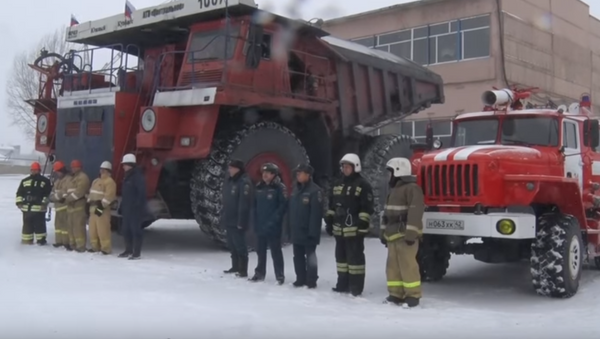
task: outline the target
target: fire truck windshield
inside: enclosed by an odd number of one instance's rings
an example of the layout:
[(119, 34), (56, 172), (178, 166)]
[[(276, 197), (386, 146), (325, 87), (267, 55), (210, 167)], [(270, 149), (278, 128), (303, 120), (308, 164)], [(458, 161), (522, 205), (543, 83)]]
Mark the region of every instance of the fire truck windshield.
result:
[(494, 118), (475, 120), (466, 120), (456, 122), (454, 130), (453, 147), (496, 144), (509, 145), (538, 146), (558, 146), (558, 137), (559, 133), (558, 122), (554, 117), (540, 116), (499, 116)]
[[(229, 38), (226, 40), (227, 30), (224, 28), (216, 30), (197, 32), (193, 34), (189, 49), (189, 53), (188, 62), (215, 60), (229, 59), (233, 57), (234, 52), (240, 33), (240, 27), (230, 27), (228, 31)], [(224, 51), (226, 47), (228, 51)]]

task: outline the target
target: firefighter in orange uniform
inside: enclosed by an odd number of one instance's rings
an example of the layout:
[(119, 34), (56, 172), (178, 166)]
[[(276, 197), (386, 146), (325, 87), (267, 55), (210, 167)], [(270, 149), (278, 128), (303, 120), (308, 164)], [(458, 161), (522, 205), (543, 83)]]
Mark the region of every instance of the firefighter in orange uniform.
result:
[(47, 209), (48, 202), (48, 197), (52, 189), (51, 181), (41, 174), (41, 165), (37, 162), (33, 162), (30, 169), (31, 174), (21, 181), (16, 194), (16, 205), (22, 212), (23, 216), (22, 239), (22, 244), (33, 244), (35, 238), (38, 245), (44, 245), (47, 243), (46, 238), (46, 221), (45, 213)]
[(54, 225), (55, 229), (55, 243), (52, 245), (57, 248), (63, 246), (68, 250), (70, 249), (66, 200), (67, 192), (67, 188), (69, 177), (64, 163), (60, 161), (56, 161), (53, 166), (53, 170), (55, 174), (56, 178), (53, 184), (52, 192), (50, 195), (50, 201), (54, 203), (55, 217)]
[(88, 251), (94, 253), (99, 251), (106, 256), (112, 252), (111, 241), (111, 204), (116, 200), (116, 184), (111, 176), (112, 166), (110, 162), (104, 161), (100, 167), (100, 177), (93, 181), (88, 197), (88, 203), (90, 207), (89, 232), (91, 247)]
[(86, 251), (86, 223), (87, 219), (86, 206), (86, 194), (89, 190), (90, 185), (90, 181), (88, 177), (82, 170), (82, 166), (80, 160), (73, 160), (71, 163), (71, 169), (72, 173), (67, 190), (68, 194), (66, 198), (67, 205), (68, 221), (70, 247), (81, 253)]

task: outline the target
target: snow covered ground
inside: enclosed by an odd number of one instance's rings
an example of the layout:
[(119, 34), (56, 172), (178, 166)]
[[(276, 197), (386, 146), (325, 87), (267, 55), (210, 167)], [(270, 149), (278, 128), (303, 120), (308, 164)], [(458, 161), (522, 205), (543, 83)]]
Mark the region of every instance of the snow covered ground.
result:
[[(554, 300), (536, 296), (530, 287), (527, 265), (485, 265), (467, 257), (452, 258), (450, 272), (443, 282), (425, 285), (420, 309), (408, 310), (380, 303), (387, 294), (384, 270), (386, 249), (374, 238), (366, 242), (367, 265), (366, 289), (363, 299), (337, 295), (330, 290), (335, 282), (335, 263), (333, 257), (333, 240), (325, 235), (318, 251), (320, 278), (317, 290), (295, 289), (289, 285), (294, 279), (290, 247), (285, 249), (287, 283), (283, 286), (275, 285), (270, 259), (267, 282), (256, 284), (220, 273), (229, 266), (229, 256), (204, 237), (192, 222), (162, 221), (148, 228), (142, 261), (128, 261), (112, 256), (72, 253), (50, 247), (20, 246), (21, 215), (14, 205), (14, 193), (20, 177), (0, 176), (0, 209), (3, 213), (0, 229), (0, 338), (14, 339), (55, 338), (115, 339), (282, 338), (364, 338), (368, 336), (413, 339), (439, 337), (444, 339), (497, 338), (557, 338), (561, 337), (600, 338), (600, 271), (586, 270), (578, 296), (568, 300)], [(115, 252), (123, 250), (122, 240), (114, 234)], [(250, 267), (254, 268), (256, 257), (252, 253)]]

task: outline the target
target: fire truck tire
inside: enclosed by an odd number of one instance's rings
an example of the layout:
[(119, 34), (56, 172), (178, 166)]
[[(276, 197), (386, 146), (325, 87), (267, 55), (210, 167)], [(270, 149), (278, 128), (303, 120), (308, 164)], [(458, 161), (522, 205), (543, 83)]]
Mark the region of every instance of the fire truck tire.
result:
[[(227, 166), (231, 158), (239, 158), (245, 162), (248, 170), (257, 171), (261, 167), (256, 167), (267, 161), (274, 162), (279, 166), (281, 171), (288, 190), (293, 182), (292, 171), (294, 167), (301, 163), (308, 163), (309, 159), (305, 149), (292, 131), (277, 123), (268, 121), (263, 121), (250, 126), (238, 126), (218, 133), (213, 141), (211, 152), (207, 158), (197, 162), (190, 184), (191, 188), (190, 198), (192, 203), (192, 209), (202, 230), (220, 244), (226, 244), (226, 230), (220, 227), (221, 193), (223, 183), (227, 175)], [(246, 235), (250, 251), (254, 249), (255, 240), (253, 230), (249, 230)], [(287, 243), (287, 225), (284, 225), (283, 243)]]
[(374, 199), (374, 213), (371, 218), (371, 225), (370, 232), (372, 236), (379, 236), (380, 218), (388, 191), (388, 186), (387, 175), (385, 167), (388, 160), (395, 157), (401, 157), (410, 158), (413, 153), (410, 146), (413, 142), (409, 136), (391, 135), (383, 135), (374, 137), (370, 143), (366, 148), (361, 158), (363, 167), (362, 174), (372, 186)]
[(436, 282), (442, 280), (446, 274), (448, 269), (451, 256), (449, 249), (444, 246), (444, 241), (443, 237), (432, 235), (424, 235), (417, 256), (417, 260), (419, 264), (421, 279), (422, 282)]
[(537, 224), (537, 234), (531, 245), (530, 268), (533, 286), (537, 294), (554, 298), (570, 298), (577, 293), (582, 270), (584, 250), (579, 223), (573, 216), (562, 214), (545, 214), (538, 217)]

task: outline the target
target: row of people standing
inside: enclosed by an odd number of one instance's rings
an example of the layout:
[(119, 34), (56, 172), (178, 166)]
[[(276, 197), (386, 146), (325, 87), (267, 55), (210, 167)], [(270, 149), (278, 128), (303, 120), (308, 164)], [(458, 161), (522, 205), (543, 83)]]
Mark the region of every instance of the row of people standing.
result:
[[(22, 243), (45, 245), (47, 236), (45, 216), (49, 202), (53, 202), (55, 209), (55, 242), (53, 246), (57, 248), (63, 247), (68, 251), (100, 253), (107, 255), (112, 254), (111, 229), (111, 210), (117, 202), (116, 195), (117, 191), (116, 184), (112, 176), (112, 164), (106, 160), (101, 164), (98, 177), (90, 185), (90, 178), (83, 172), (80, 160), (73, 160), (70, 164), (70, 172), (62, 161), (57, 161), (53, 164), (54, 182), (42, 175), (40, 163), (34, 162), (31, 166), (31, 175), (22, 180), (17, 190), (16, 203), (23, 213)], [(121, 203), (118, 210), (122, 216), (122, 228), (126, 246), (125, 250), (119, 257), (139, 260), (141, 254), (143, 230), (142, 225), (146, 203), (145, 181), (141, 170), (136, 167), (136, 157), (132, 154), (126, 154), (121, 161), (125, 171)], [(91, 249), (86, 248), (88, 235)], [(86, 224), (89, 224), (89, 229), (86, 233)]]
[[(322, 189), (312, 181), (313, 169), (309, 164), (301, 164), (296, 169), (296, 180), (290, 198), (286, 199), (286, 188), (279, 176), (279, 169), (275, 164), (267, 163), (262, 166), (262, 180), (254, 187), (244, 171), (244, 163), (239, 160), (232, 160), (229, 165), (229, 177), (224, 186), (221, 224), (227, 231), (227, 240), (231, 253), (231, 268), (225, 271), (244, 278), (248, 276), (248, 252), (246, 244), (246, 234), (252, 219), (257, 239), (257, 250), (258, 261), (252, 281), (264, 281), (266, 273), (266, 250), (270, 248), (277, 283), (283, 284), (285, 280), (281, 241), (286, 212), (290, 230), (296, 279), (292, 286), (316, 288), (318, 277), (316, 249), (320, 242), (323, 198)], [(381, 241), (388, 249), (386, 273), (389, 295), (384, 302), (412, 307), (418, 306), (421, 295), (419, 268), (416, 260), (424, 207), (422, 192), (411, 172), (410, 162), (403, 158), (393, 158), (387, 164), (390, 190), (382, 216)], [(335, 255), (338, 277), (334, 292), (347, 293), (357, 296), (363, 294), (366, 269), (364, 249), (364, 238), (369, 233), (370, 219), (374, 211), (374, 200), (372, 187), (360, 174), (362, 169), (360, 158), (355, 154), (346, 154), (340, 161), (343, 177), (333, 185), (329, 194), (328, 209), (324, 217), (327, 233), (336, 238)]]

